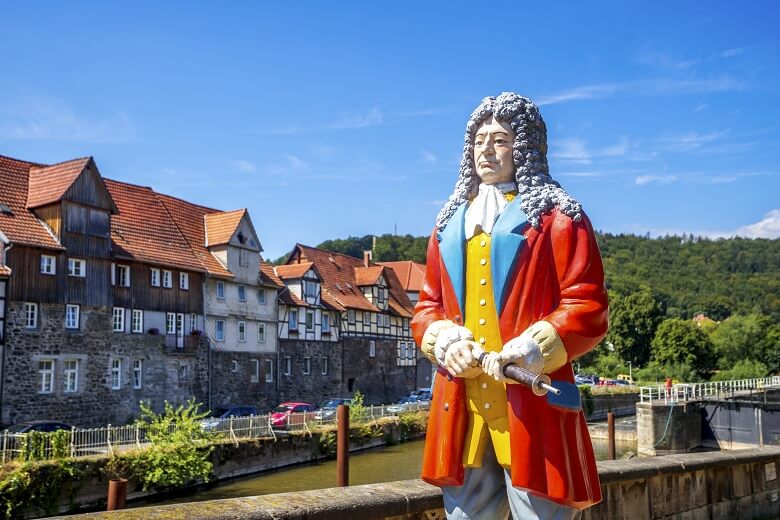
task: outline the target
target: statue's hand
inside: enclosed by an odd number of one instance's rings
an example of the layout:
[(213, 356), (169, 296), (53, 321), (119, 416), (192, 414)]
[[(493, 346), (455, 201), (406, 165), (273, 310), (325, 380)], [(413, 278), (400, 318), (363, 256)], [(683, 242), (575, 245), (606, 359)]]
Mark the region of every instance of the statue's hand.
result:
[(493, 352), (487, 354), (483, 361), (482, 365), (485, 372), (496, 380), (507, 383), (516, 383), (516, 381), (510, 379), (505, 376), (503, 372), (504, 367), (508, 364), (514, 364), (526, 370), (535, 374), (542, 373), (544, 366), (544, 359), (542, 353), (538, 344), (529, 333), (524, 333), (519, 336), (508, 341), (499, 353)]
[(434, 350), (434, 354), (437, 361), (440, 365), (445, 366), (445, 355), (451, 345), (459, 341), (466, 340), (473, 340), (473, 335), (471, 331), (464, 327), (452, 324), (453, 326), (441, 329), (438, 333), (435, 343)]
[(474, 342), (469, 340), (459, 340), (449, 345), (444, 357), (444, 363), (441, 364), (454, 376), (465, 378), (472, 378), (477, 376), (483, 372), (482, 367), (479, 366), (473, 352), (473, 348), (478, 345)]

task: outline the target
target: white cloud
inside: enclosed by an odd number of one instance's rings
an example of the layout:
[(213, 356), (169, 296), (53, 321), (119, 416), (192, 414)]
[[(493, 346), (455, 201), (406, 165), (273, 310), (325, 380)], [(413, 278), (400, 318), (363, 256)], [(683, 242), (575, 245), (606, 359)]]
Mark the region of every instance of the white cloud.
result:
[(707, 132), (708, 133), (691, 132), (675, 136), (668, 137), (661, 140), (665, 149), (673, 151), (679, 151), (686, 152), (698, 149), (705, 144), (711, 143), (720, 139), (728, 134), (730, 130), (726, 130)]
[(605, 157), (621, 157), (625, 156), (628, 151), (634, 146), (627, 137), (623, 136), (617, 144), (609, 146), (597, 151), (595, 155)]
[(717, 77), (701, 79), (686, 79), (682, 80), (665, 78), (640, 80), (624, 82), (589, 85), (576, 87), (557, 93), (538, 97), (538, 106), (558, 104), (571, 101), (606, 98), (619, 94), (624, 94), (636, 96), (665, 95), (706, 93), (746, 90), (747, 85), (743, 82), (726, 75)]
[(758, 222), (738, 228), (735, 233), (740, 236), (751, 238), (767, 238), (771, 239), (780, 238), (780, 209), (773, 209), (766, 214), (763, 219)]
[(687, 60), (675, 58), (669, 54), (661, 52), (649, 51), (647, 44), (640, 53), (639, 60), (642, 63), (649, 66), (661, 69), (674, 70), (681, 70), (688, 69), (699, 63), (702, 60), (696, 59), (689, 59)]
[(238, 160), (229, 161), (229, 165), (234, 169), (240, 172), (251, 173), (256, 171), (256, 165), (249, 161), (240, 159)]
[(375, 107), (364, 114), (343, 115), (339, 120), (334, 123), (327, 125), (329, 128), (338, 129), (351, 129), (362, 128), (370, 126), (381, 125), (384, 121), (384, 117), (382, 112), (379, 108)]
[(18, 97), (13, 94), (2, 95), (3, 101), (0, 105), (0, 137), (8, 139), (31, 140), (53, 140), (95, 142), (124, 142), (132, 140), (136, 134), (128, 114), (122, 111), (115, 111), (96, 117), (85, 116), (63, 100), (46, 94), (28, 94)]
[(438, 161), (436, 155), (429, 151), (421, 148), (420, 153), (421, 151), (422, 161), (425, 162), (430, 163), (434, 163)]
[(289, 167), (297, 170), (308, 169), (310, 165), (305, 161), (297, 156), (289, 154), (284, 156), (288, 162)]
[(550, 154), (551, 157), (565, 161), (581, 164), (591, 164), (591, 155), (588, 151), (585, 142), (580, 139), (563, 139), (555, 142), (554, 146), (556, 150)]
[(667, 184), (672, 183), (677, 181), (677, 175), (666, 175), (648, 174), (646, 175), (640, 175), (635, 178), (635, 184), (642, 186), (653, 183), (663, 184)]
[(728, 49), (721, 52), (721, 54), (720, 54), (722, 58), (730, 58), (741, 54), (745, 52), (745, 47), (738, 47), (736, 48)]
[(709, 104), (707, 103), (701, 102), (695, 107), (693, 111), (695, 113), (704, 110), (709, 107)]

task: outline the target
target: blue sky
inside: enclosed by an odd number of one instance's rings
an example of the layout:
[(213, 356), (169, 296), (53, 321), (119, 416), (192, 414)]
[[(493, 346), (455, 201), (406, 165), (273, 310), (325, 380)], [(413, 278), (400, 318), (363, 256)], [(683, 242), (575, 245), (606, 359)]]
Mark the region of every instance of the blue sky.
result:
[(644, 234), (684, 233), (780, 237), (780, 63), (777, 2), (560, 2), (551, 7), (539, 2), (472, 3), (458, 2), (93, 2), (4, 2), (0, 3), (0, 154), (47, 163), (92, 154), (104, 176), (138, 184), (222, 210), (248, 207), (269, 259), (282, 255), (297, 242), (314, 245), (328, 238), (390, 233), (427, 235), (456, 178), (466, 118), (482, 97), (512, 90), (536, 100), (548, 125), (551, 174), (582, 203), (598, 230)]

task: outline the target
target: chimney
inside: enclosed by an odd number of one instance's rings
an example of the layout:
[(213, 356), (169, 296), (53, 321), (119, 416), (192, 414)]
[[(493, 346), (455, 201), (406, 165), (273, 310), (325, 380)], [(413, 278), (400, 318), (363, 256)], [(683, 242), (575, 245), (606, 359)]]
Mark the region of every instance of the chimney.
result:
[(363, 261), (364, 267), (369, 267), (372, 261), (372, 251), (370, 250), (364, 250), (363, 253)]

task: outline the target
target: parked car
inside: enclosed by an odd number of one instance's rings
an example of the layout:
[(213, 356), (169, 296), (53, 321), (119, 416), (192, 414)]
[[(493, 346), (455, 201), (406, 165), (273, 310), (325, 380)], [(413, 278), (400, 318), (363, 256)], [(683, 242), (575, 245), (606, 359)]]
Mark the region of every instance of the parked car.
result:
[(617, 385), (616, 380), (607, 378), (600, 378), (598, 384), (600, 386), (613, 386)]
[(432, 401), (432, 393), (430, 388), (420, 388), (415, 390), (410, 393), (410, 397), (415, 398), (420, 401)]
[(400, 399), (400, 400), (386, 408), (386, 411), (393, 414), (402, 413), (414, 408), (416, 404), (420, 403), (421, 401), (414, 397), (409, 396)]
[(626, 380), (622, 379), (619, 379), (615, 380), (615, 385), (618, 386), (625, 387), (629, 387), (634, 386), (634, 384)]
[(594, 385), (598, 384), (599, 380), (598, 376), (594, 375), (581, 374), (577, 374), (575, 377), (575, 384), (581, 385), (585, 384), (590, 385)]
[(290, 418), (294, 414), (298, 414), (315, 411), (316, 407), (312, 404), (301, 402), (283, 402), (274, 409), (271, 414), (271, 425), (275, 428), (287, 428), (292, 426)]
[(231, 406), (229, 407), (217, 408), (211, 412), (209, 417), (201, 421), (202, 428), (207, 429), (215, 429), (220, 423), (222, 419), (233, 417), (245, 417), (258, 415), (255, 407), (251, 406)]
[(40, 432), (52, 432), (60, 430), (70, 430), (74, 427), (68, 424), (56, 421), (38, 420), (32, 420), (30, 421), (25, 421), (9, 426), (5, 431), (12, 433), (27, 433), (35, 431)]
[(314, 419), (320, 421), (328, 421), (333, 420), (336, 416), (338, 406), (342, 404), (348, 405), (352, 405), (352, 399), (340, 397), (341, 398), (331, 398), (322, 403), (319, 409), (313, 415)]

